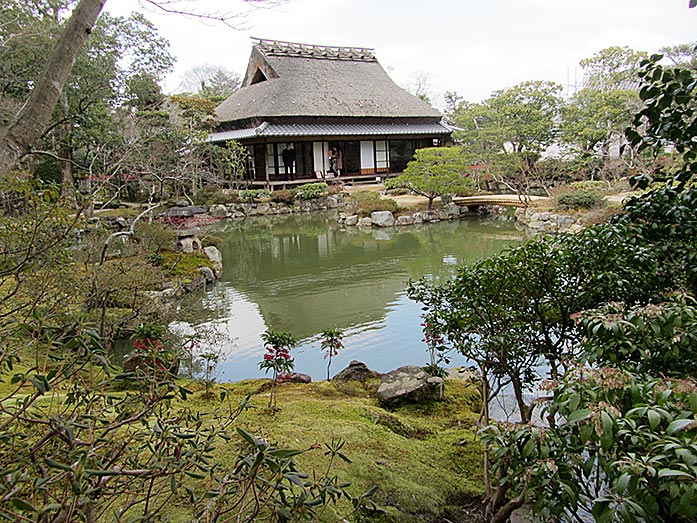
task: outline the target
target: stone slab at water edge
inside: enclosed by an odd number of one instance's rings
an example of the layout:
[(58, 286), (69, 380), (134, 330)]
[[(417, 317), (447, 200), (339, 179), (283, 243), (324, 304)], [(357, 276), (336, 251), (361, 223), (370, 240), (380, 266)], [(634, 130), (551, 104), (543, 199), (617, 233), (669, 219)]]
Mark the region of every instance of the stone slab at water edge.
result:
[(438, 400), (442, 399), (444, 379), (429, 375), (421, 367), (410, 365), (401, 367), (383, 375), (377, 394), (377, 398), (381, 405), (388, 407), (394, 407), (404, 403), (417, 403)]

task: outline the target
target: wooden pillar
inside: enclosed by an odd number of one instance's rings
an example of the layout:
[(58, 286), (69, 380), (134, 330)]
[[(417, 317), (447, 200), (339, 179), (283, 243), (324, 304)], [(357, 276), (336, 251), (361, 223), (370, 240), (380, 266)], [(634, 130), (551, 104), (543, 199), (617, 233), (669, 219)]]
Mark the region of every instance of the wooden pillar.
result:
[(269, 162), (267, 140), (265, 137), (264, 142), (264, 147), (265, 167), (265, 171), (266, 189), (270, 191), (271, 190), (270, 183)]

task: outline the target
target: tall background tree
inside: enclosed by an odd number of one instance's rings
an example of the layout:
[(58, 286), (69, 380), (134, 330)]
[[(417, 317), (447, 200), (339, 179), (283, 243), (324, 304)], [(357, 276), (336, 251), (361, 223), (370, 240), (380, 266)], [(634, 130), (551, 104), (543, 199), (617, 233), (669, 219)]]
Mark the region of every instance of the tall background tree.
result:
[(461, 130), (455, 133), (455, 138), (462, 142), (466, 150), (474, 156), (490, 179), (516, 193), (527, 194), (533, 184), (544, 186), (536, 166), (542, 152), (555, 141), (557, 130), (556, 124), (562, 102), (560, 96), (562, 86), (549, 82), (528, 81), (507, 89), (494, 92), (491, 97), (480, 103), (469, 103), (459, 99), (454, 93), (450, 100), (455, 110), (448, 117)]
[(226, 98), (240, 87), (241, 81), (240, 75), (224, 67), (210, 64), (204, 64), (193, 67), (185, 72), (182, 78), (178, 91), (220, 101)]

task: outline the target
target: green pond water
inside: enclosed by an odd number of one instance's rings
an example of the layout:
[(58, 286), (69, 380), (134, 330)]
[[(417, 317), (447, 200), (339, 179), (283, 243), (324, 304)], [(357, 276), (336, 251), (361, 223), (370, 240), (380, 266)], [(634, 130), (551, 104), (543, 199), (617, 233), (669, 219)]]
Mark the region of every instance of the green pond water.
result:
[[(216, 370), (218, 380), (226, 381), (265, 376), (257, 367), (264, 352), (260, 336), (267, 328), (290, 333), (301, 342), (292, 352), (298, 372), (308, 373), (316, 380), (326, 378), (326, 364), (320, 346), (319, 334), (330, 327), (345, 330), (344, 349), (332, 360), (331, 375), (335, 374), (355, 359), (365, 362), (371, 368), (384, 372), (406, 364), (424, 365), (429, 361), (422, 339), (420, 305), (405, 296), (406, 281), (424, 276), (436, 279), (451, 277), (458, 266), (495, 254), (522, 241), (524, 235), (506, 221), (471, 219), (401, 228), (364, 230), (338, 225), (333, 212), (271, 217), (251, 217), (241, 222), (226, 222), (210, 233), (222, 239), (219, 248), (223, 256), (224, 272), (221, 280), (204, 295), (201, 309), (193, 322), (179, 325), (182, 330), (204, 327), (216, 334), (215, 341), (198, 349), (219, 351), (222, 358)], [(455, 358), (452, 365), (465, 364), (464, 360)]]

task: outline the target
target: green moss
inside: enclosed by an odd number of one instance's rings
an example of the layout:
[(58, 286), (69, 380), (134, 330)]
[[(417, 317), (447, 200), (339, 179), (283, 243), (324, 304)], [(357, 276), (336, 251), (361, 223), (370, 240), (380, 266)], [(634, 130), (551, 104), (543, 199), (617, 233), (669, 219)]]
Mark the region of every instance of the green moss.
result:
[[(251, 403), (257, 407), (246, 411), (239, 418), (238, 425), (255, 435), (282, 446), (304, 449), (318, 444), (321, 448), (302, 455), (297, 460), (303, 470), (324, 470), (327, 464), (323, 444), (339, 438), (346, 442), (343, 451), (353, 463), (336, 462), (333, 470), (343, 480), (351, 482), (353, 492), (357, 494), (377, 485), (378, 491), (373, 499), (379, 510), (361, 515), (356, 521), (384, 521), (405, 522), (437, 519), (441, 513), (452, 509), (453, 499), (482, 497), (481, 449), (475, 437), (476, 414), (471, 407), (478, 408), (479, 396), (474, 387), (458, 381), (446, 381), (444, 400), (430, 405), (410, 405), (390, 412), (379, 406), (374, 395), (375, 382), (364, 385), (359, 383), (343, 384), (323, 381), (307, 385), (285, 384), (278, 390), (279, 411), (265, 409), (268, 399), (269, 380), (248, 380), (239, 383), (220, 385), (227, 390), (231, 401), (237, 402), (252, 394)], [(231, 466), (237, 454), (237, 443), (234, 439), (230, 444), (217, 449), (217, 457)], [(350, 511), (350, 507), (342, 505), (326, 514), (328, 521)], [(212, 408), (215, 402), (201, 401), (202, 390), (191, 400), (203, 410)]]
[(203, 253), (191, 253), (169, 252), (162, 252), (163, 259), (161, 265), (168, 277), (178, 279), (190, 281), (200, 275), (199, 268), (206, 267), (213, 268), (213, 264), (209, 258)]

